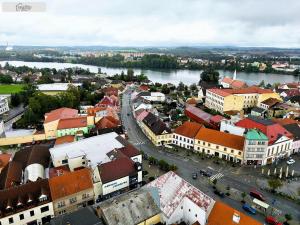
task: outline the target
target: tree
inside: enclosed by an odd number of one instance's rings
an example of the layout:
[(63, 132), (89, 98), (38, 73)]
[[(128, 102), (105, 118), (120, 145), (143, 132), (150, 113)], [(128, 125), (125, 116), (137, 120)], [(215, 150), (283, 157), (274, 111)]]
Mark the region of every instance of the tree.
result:
[(180, 91), (184, 91), (185, 85), (184, 86), (183, 82), (180, 82), (178, 85), (177, 90)]
[(195, 83), (194, 83), (190, 85), (190, 90), (193, 91), (197, 90), (197, 87)]
[(127, 73), (128, 81), (132, 81), (132, 80), (134, 76), (134, 70), (130, 68), (127, 70)]
[(219, 72), (214, 70), (211, 68), (204, 70), (201, 74), (201, 80), (204, 81), (214, 83), (218, 83), (219, 79)]
[(246, 196), (246, 193), (244, 192), (241, 193), (242, 201), (244, 202), (246, 200), (244, 200)]
[(293, 218), (291, 214), (285, 214), (285, 218), (287, 223), (289, 223), (287, 222), (293, 219)]
[(6, 75), (0, 74), (0, 83), (6, 84), (10, 84), (13, 83), (13, 80), (11, 76), (10, 75)]
[(166, 84), (165, 83), (162, 87), (161, 93), (162, 92), (164, 94), (169, 94), (170, 92), (170, 90)]
[(11, 97), (11, 105), (14, 107), (19, 106), (21, 102), (21, 99), (20, 94), (16, 93), (17, 94), (12, 94)]
[(42, 84), (53, 83), (54, 83), (54, 82), (50, 75), (48, 74), (44, 74), (39, 78), (38, 83)]
[(282, 183), (279, 179), (270, 179), (269, 181), (268, 179), (268, 183), (269, 187), (273, 190), (271, 191), (274, 191), (275, 193), (276, 189), (280, 188), (283, 184)]
[(259, 87), (265, 87), (265, 83), (263, 79), (259, 84)]

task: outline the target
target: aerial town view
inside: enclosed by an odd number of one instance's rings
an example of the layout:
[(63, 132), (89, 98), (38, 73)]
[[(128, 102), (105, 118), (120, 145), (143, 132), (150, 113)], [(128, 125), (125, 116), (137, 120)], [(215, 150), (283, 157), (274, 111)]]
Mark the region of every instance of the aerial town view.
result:
[(221, 0), (103, 0), (99, 1), (61, 0), (24, 1), (0, 0), (0, 225), (251, 225), (300, 225), (300, 10), (300, 0)]

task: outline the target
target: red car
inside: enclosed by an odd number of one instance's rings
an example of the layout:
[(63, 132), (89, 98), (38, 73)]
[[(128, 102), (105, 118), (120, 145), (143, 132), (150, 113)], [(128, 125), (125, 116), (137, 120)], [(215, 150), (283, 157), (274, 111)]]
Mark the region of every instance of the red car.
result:
[(266, 217), (265, 221), (267, 224), (274, 225), (282, 225), (282, 223), (278, 222), (274, 217), (270, 216)]
[(251, 190), (249, 194), (251, 195), (249, 196), (251, 196), (262, 201), (265, 201), (265, 199), (263, 195), (257, 191), (255, 190)]

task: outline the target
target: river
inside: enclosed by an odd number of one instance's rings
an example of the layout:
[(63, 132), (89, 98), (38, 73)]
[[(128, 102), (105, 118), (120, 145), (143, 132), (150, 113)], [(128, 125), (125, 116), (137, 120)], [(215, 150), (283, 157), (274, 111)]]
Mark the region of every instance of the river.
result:
[[(188, 85), (198, 82), (200, 77), (201, 70), (189, 70), (185, 69), (175, 70), (148, 70), (134, 69), (135, 74), (140, 74), (142, 71), (153, 82), (178, 84), (181, 81)], [(24, 66), (40, 68), (50, 68), (61, 69), (75, 67), (79, 67), (85, 69), (89, 69), (91, 72), (96, 73), (98, 72), (98, 68), (101, 68), (101, 72), (109, 75), (120, 74), (122, 70), (126, 73), (127, 68), (117, 68), (99, 67), (90, 65), (76, 64), (66, 63), (44, 62), (35, 62), (13, 61), (0, 61), (0, 65), (4, 66), (6, 62), (14, 66)], [(297, 81), (299, 79), (295, 76), (282, 74), (262, 73), (253, 73), (237, 72), (237, 79), (245, 81), (248, 85), (252, 85), (259, 84), (263, 79), (267, 85), (267, 83), (273, 84), (279, 82), (281, 83)], [(232, 77), (234, 72), (228, 71), (219, 70), (221, 77), (226, 76)]]

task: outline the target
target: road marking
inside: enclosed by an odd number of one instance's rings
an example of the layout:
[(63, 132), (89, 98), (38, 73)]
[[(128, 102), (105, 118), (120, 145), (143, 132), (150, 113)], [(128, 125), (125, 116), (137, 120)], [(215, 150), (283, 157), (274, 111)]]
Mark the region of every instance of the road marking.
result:
[(144, 142), (135, 142), (137, 143), (133, 143), (133, 145), (144, 145), (146, 143)]
[(224, 176), (222, 173), (218, 173), (214, 175), (209, 178), (211, 180), (209, 181), (213, 181), (221, 178)]

